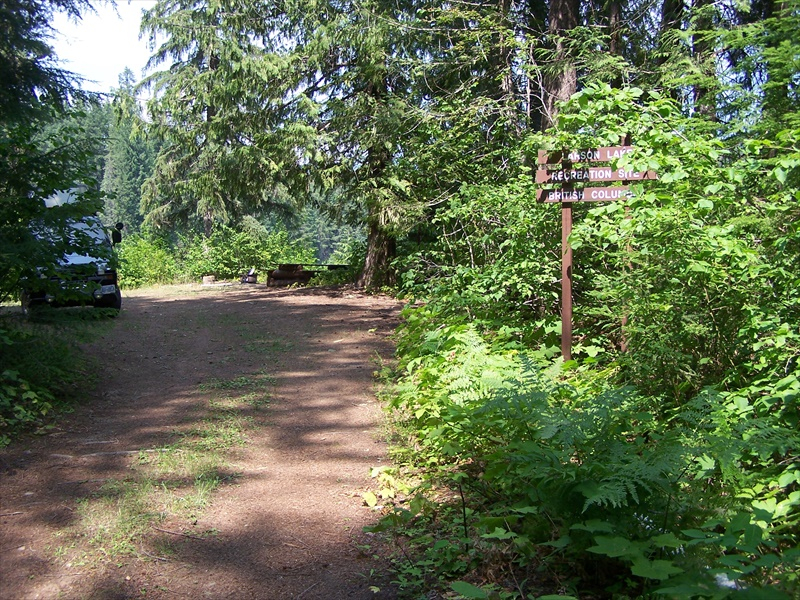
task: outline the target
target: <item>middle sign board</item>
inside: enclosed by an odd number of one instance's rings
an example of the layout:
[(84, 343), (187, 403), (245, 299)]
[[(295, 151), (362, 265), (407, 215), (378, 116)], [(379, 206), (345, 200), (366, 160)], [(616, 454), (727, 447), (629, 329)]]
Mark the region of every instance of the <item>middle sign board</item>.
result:
[(634, 181), (650, 179), (656, 179), (657, 177), (654, 171), (630, 171), (623, 169), (615, 169), (611, 167), (589, 167), (583, 168), (540, 169), (536, 171), (536, 183), (581, 184), (599, 182), (626, 181)]

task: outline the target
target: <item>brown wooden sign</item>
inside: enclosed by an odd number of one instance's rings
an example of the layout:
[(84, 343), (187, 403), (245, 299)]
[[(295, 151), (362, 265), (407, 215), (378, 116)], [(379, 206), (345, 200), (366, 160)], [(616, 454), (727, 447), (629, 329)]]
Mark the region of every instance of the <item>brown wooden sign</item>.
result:
[(631, 196), (629, 186), (615, 186), (613, 187), (591, 187), (579, 189), (564, 188), (549, 190), (537, 190), (537, 201), (547, 203), (570, 202), (605, 201), (618, 201)]
[(536, 183), (546, 183), (583, 184), (597, 182), (624, 181), (634, 181), (658, 178), (654, 171), (630, 171), (623, 169), (615, 169), (611, 167), (590, 167), (576, 169), (560, 169), (552, 170), (540, 169), (536, 171)]
[(545, 150), (539, 150), (538, 155), (538, 164), (559, 164), (565, 161), (578, 163), (589, 162), (607, 162), (619, 158), (633, 150), (633, 146), (616, 146), (612, 147), (602, 147), (590, 149), (567, 150), (563, 151), (549, 152)]
[[(555, 151), (539, 150), (538, 155), (538, 168), (536, 172), (536, 184), (562, 184), (558, 189), (537, 189), (537, 200), (543, 203), (561, 203), (562, 221), (561, 309), (562, 330), (561, 349), (564, 360), (571, 360), (572, 324), (572, 277), (573, 255), (569, 239), (572, 229), (572, 206), (573, 202), (598, 201), (619, 201), (631, 196), (629, 186), (595, 187), (590, 184), (602, 182), (625, 182), (658, 179), (654, 171), (630, 171), (609, 166), (582, 166), (586, 163), (612, 162), (633, 151), (629, 137), (625, 135), (622, 146), (602, 147), (591, 149)], [(575, 163), (581, 166), (574, 168)]]

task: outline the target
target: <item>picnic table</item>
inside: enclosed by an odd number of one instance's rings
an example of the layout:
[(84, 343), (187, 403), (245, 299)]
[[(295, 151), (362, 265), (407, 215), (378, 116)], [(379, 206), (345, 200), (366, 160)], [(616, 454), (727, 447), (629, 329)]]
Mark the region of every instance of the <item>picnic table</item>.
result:
[(337, 264), (317, 264), (295, 263), (280, 263), (277, 268), (268, 271), (267, 283), (268, 287), (272, 282), (283, 282), (287, 284), (296, 283), (308, 283), (313, 276), (324, 270), (341, 270), (349, 268), (349, 265)]

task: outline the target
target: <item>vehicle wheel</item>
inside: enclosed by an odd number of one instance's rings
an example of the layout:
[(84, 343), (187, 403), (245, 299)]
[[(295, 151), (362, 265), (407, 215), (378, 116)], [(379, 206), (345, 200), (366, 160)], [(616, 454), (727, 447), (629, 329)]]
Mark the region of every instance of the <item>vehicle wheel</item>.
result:
[(122, 300), (121, 291), (117, 288), (115, 295), (113, 303), (110, 306), (118, 311), (121, 310)]
[(95, 308), (112, 309), (114, 317), (121, 309), (122, 299), (121, 295), (121, 291), (117, 289), (113, 298), (104, 297), (103, 301), (100, 303), (94, 303)]

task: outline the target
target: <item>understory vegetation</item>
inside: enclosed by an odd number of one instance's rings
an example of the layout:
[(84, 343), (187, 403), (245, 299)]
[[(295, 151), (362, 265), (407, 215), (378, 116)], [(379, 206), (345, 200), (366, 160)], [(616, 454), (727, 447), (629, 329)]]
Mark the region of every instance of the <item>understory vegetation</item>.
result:
[(125, 240), (119, 249), (121, 286), (133, 288), (149, 285), (179, 282), (198, 282), (204, 276), (213, 275), (219, 279), (237, 279), (252, 269), (265, 275), (268, 270), (283, 262), (296, 263), (312, 263), (316, 261), (313, 250), (302, 243), (290, 242), (285, 230), (269, 233), (256, 234), (221, 227), (208, 238), (200, 236), (180, 239), (176, 245), (161, 239), (136, 234)]
[(790, 128), (765, 139), (741, 139), (726, 144), (681, 114), (673, 100), (653, 93), (590, 85), (573, 97), (550, 134), (531, 136), (524, 151), (610, 146), (627, 132), (637, 149), (615, 163), (616, 168), (657, 171), (659, 180), (636, 185), (627, 203), (576, 203), (574, 234), (575, 359), (563, 362), (559, 348), (560, 226), (558, 205), (536, 204), (532, 173), (524, 167), (510, 183), (463, 186), (460, 195), (432, 220), (441, 242), (420, 249), (402, 263), (408, 302), (398, 340), (397, 384), (389, 400), (407, 450), (397, 449), (398, 471), (384, 475), (418, 481), (406, 494), (385, 485), (387, 513), (375, 530), (392, 532), (397, 543), (397, 583), (413, 598), (432, 588), (446, 588), (468, 598), (721, 598), (797, 598), (800, 594), (800, 432), (798, 428), (800, 272), (799, 261), (800, 137)]
[(213, 275), (219, 280), (236, 280), (251, 270), (265, 281), (268, 272), (284, 263), (300, 263), (311, 269), (320, 262), (346, 265), (350, 268), (330, 273), (320, 272), (314, 283), (345, 283), (354, 281), (363, 250), (363, 238), (355, 228), (347, 228), (338, 237), (322, 234), (310, 239), (300, 228), (291, 234), (285, 226), (278, 224), (269, 227), (249, 217), (239, 227), (217, 226), (210, 236), (187, 234), (174, 236), (160, 235), (147, 231), (126, 237), (118, 248), (120, 285), (124, 288), (134, 288), (152, 285), (201, 281), (204, 276)]
[[(348, 228), (340, 237), (318, 236), (314, 241), (302, 235), (291, 235), (285, 226), (278, 225), (268, 228), (254, 219), (246, 219), (241, 227), (217, 226), (209, 237), (200, 235), (160, 236), (151, 232), (137, 233), (125, 238), (118, 248), (120, 285), (124, 288), (135, 288), (152, 285), (192, 282), (199, 282), (204, 276), (213, 275), (219, 280), (236, 280), (252, 270), (264, 282), (269, 271), (284, 263), (302, 263), (309, 269), (319, 262), (344, 265), (349, 268), (330, 272), (321, 271), (315, 278), (314, 283), (346, 283), (354, 281), (363, 254), (364, 242), (356, 229)], [(321, 257), (319, 242), (330, 242)]]
[(75, 346), (90, 339), (102, 327), (108, 311), (101, 309), (90, 313), (69, 311), (55, 317), (44, 312), (33, 321), (23, 321), (18, 314), (0, 314), (0, 447), (4, 447), (20, 432), (49, 426), (55, 413), (67, 410), (83, 397), (87, 386), (91, 386), (96, 379), (96, 368), (86, 356), (75, 351)]

